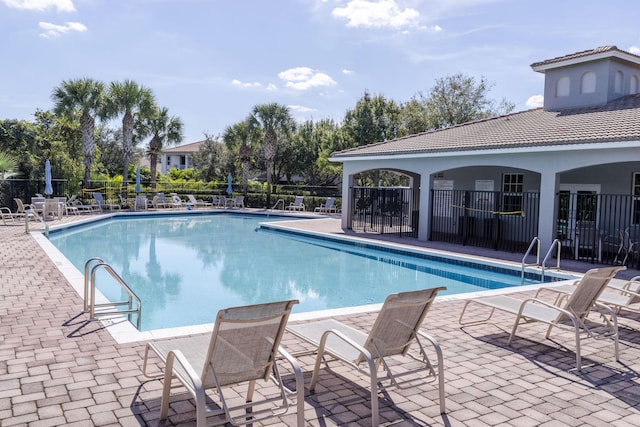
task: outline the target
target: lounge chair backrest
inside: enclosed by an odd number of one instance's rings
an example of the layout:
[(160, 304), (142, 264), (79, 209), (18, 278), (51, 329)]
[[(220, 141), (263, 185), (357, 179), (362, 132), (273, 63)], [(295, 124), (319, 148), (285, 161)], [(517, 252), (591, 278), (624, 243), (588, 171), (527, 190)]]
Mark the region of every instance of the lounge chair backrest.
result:
[(325, 204), (325, 208), (328, 209), (332, 208), (334, 204), (334, 198), (328, 197)]
[(220, 386), (249, 380), (268, 379), (272, 372), (272, 368), (289, 315), (294, 304), (299, 303), (296, 299), (248, 306), (223, 309), (218, 312), (206, 360), (211, 362), (206, 364), (201, 377), (203, 384), (211, 386), (216, 383), (210, 369), (214, 369)]
[[(569, 311), (573, 312), (578, 318), (583, 319), (586, 317), (600, 295), (617, 272), (625, 269), (624, 266), (611, 267), (594, 269), (587, 271), (577, 285), (576, 289), (568, 298), (564, 308)], [(561, 314), (557, 320), (563, 320), (565, 316)]]
[(296, 196), (294, 202), (293, 201), (293, 206), (301, 206), (303, 202), (304, 199), (303, 196)]
[[(386, 299), (369, 334), (364, 347), (369, 350), (374, 358), (400, 354), (405, 355), (414, 339), (416, 332), (420, 327), (426, 315), (438, 292), (447, 289), (444, 287), (435, 288), (391, 294)], [(364, 362), (366, 358), (361, 354), (356, 363)]]
[(160, 203), (164, 204), (168, 203), (166, 197), (164, 193), (157, 193), (157, 196)]
[(194, 195), (190, 194), (187, 195), (187, 197), (190, 204), (196, 205), (198, 203), (197, 200)]
[(24, 204), (23, 204), (22, 200), (18, 198), (14, 198), (14, 200), (17, 206), (17, 212), (20, 213), (25, 213), (26, 209)]
[(182, 201), (179, 196), (175, 195), (172, 195), (171, 197), (173, 204), (177, 205), (181, 205), (182, 203)]
[(99, 192), (93, 192), (92, 195), (96, 202), (99, 206), (103, 206), (105, 203), (102, 194)]

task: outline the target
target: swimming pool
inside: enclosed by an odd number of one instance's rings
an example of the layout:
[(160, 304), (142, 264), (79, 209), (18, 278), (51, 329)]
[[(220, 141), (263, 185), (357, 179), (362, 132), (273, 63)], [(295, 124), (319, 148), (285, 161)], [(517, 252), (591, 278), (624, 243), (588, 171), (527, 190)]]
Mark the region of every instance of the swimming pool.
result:
[[(517, 286), (521, 285), (520, 271), (505, 268), (485, 268), (471, 263), (441, 259), (432, 255), (416, 254), (406, 250), (394, 251), (359, 242), (344, 243), (330, 239), (319, 239), (294, 233), (274, 231), (260, 226), (268, 219), (263, 216), (213, 213), (193, 215), (155, 215), (147, 216), (119, 215), (107, 220), (51, 232), (50, 241), (81, 272), (88, 258), (99, 257), (112, 266), (142, 300), (142, 330), (148, 330), (211, 323), (220, 308), (293, 298), (301, 300), (293, 312), (306, 312), (379, 303), (390, 293), (439, 286), (447, 286), (446, 295)], [(98, 289), (110, 300), (122, 300), (121, 289), (105, 276), (98, 278)], [(290, 217), (269, 217), (268, 221), (292, 220)]]

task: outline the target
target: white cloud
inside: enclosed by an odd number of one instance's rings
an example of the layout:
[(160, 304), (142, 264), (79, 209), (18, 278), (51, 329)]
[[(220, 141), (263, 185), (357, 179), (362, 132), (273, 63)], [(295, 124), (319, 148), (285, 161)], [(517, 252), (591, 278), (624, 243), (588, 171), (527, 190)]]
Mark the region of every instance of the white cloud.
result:
[(343, 68), (342, 73), (346, 75), (350, 75), (356, 73), (352, 70), (346, 69), (344, 69)]
[(76, 22), (68, 22), (63, 25), (54, 24), (46, 22), (38, 22), (38, 26), (45, 31), (39, 35), (45, 38), (53, 38), (58, 37), (63, 34), (72, 31), (79, 32), (83, 32), (87, 31), (87, 27), (84, 24)]
[(296, 105), (289, 105), (288, 108), (293, 111), (302, 113), (306, 113), (310, 112), (315, 111), (315, 110), (309, 107), (302, 106)]
[(378, 1), (358, 0), (350, 0), (345, 7), (335, 8), (332, 12), (333, 16), (340, 18), (347, 18), (347, 27), (373, 27), (378, 28), (387, 27), (396, 28), (407, 27), (416, 25), (420, 15), (417, 10), (410, 8), (401, 9), (397, 4), (395, 0), (382, 0)]
[(337, 84), (330, 76), (324, 73), (316, 71), (308, 67), (298, 67), (286, 70), (278, 74), (279, 78), (286, 82), (284, 86), (297, 90), (306, 90), (315, 87), (320, 87), (333, 86)]
[(58, 11), (67, 12), (72, 12), (76, 10), (73, 4), (72, 0), (0, 0), (6, 5), (11, 8), (23, 10), (43, 11), (49, 8), (54, 8)]
[(277, 91), (278, 89), (276, 85), (272, 83), (270, 83), (266, 88), (267, 91)]
[(231, 81), (232, 85), (244, 88), (258, 88), (262, 87), (262, 84), (258, 82), (244, 82), (244, 83), (236, 79), (235, 79)]
[(629, 48), (629, 52), (636, 55), (640, 55), (640, 47), (636, 46), (632, 46)]
[(543, 106), (543, 103), (544, 99), (543, 95), (535, 95), (530, 97), (529, 97), (527, 101), (526, 102), (526, 106), (529, 108), (538, 108)]

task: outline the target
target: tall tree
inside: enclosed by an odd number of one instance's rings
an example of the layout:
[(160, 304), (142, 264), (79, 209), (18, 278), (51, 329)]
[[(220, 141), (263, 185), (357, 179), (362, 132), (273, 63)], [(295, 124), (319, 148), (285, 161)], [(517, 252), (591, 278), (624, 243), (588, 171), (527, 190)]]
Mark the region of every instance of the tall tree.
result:
[(86, 78), (64, 81), (63, 80), (62, 84), (54, 89), (52, 94), (52, 98), (55, 104), (54, 111), (56, 114), (64, 116), (71, 120), (76, 119), (79, 111), (80, 113), (80, 125), (83, 153), (84, 174), (83, 183), (83, 188), (87, 188), (91, 175), (91, 166), (94, 160), (95, 144), (95, 137), (94, 133), (95, 125), (95, 118), (104, 107), (104, 102), (105, 88), (102, 82)]
[(432, 129), (438, 129), (508, 113), (514, 110), (515, 105), (503, 99), (498, 103), (488, 97), (488, 93), (493, 85), (482, 76), (479, 81), (472, 77), (460, 73), (438, 79), (427, 97), (421, 93), (417, 94), (426, 107), (429, 126)]
[(158, 158), (164, 146), (181, 142), (183, 138), (183, 124), (180, 118), (174, 116), (170, 116), (167, 107), (155, 108), (149, 114), (141, 119), (137, 128), (137, 138), (143, 138), (147, 136), (151, 136), (146, 152), (150, 160), (151, 184), (152, 191), (155, 192), (156, 187)]
[(399, 105), (393, 100), (388, 100), (382, 95), (371, 96), (367, 90), (364, 95), (358, 100), (354, 109), (348, 110), (345, 114), (343, 126), (346, 136), (350, 138), (353, 146), (358, 146), (380, 142), (396, 138), (400, 129), (401, 117), (401, 110)]
[(129, 165), (133, 149), (133, 136), (135, 121), (151, 115), (155, 105), (155, 100), (151, 90), (130, 80), (126, 80), (122, 82), (111, 82), (109, 90), (107, 108), (107, 117), (113, 118), (122, 113), (123, 151), (124, 160), (121, 195), (126, 198), (128, 183)]
[(223, 142), (226, 144), (230, 152), (237, 151), (239, 160), (242, 168), (242, 182), (243, 194), (247, 196), (249, 170), (251, 159), (252, 150), (251, 141), (251, 130), (248, 119), (225, 128), (222, 137)]
[(262, 142), (267, 171), (267, 205), (271, 206), (271, 187), (272, 185), (275, 157), (279, 149), (288, 139), (295, 127), (295, 123), (289, 111), (288, 107), (274, 103), (256, 105), (253, 109), (249, 121), (249, 127), (252, 131), (261, 131), (263, 138)]

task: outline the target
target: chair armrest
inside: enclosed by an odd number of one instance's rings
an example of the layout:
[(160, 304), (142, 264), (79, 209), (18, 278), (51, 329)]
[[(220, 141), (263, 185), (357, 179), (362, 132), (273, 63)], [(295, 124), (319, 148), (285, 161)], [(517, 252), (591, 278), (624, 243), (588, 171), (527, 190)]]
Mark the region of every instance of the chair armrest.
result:
[[(200, 379), (200, 375), (194, 370), (181, 350), (173, 350), (168, 353), (165, 368), (164, 381), (170, 380), (174, 377), (177, 377), (184, 385), (186, 387), (194, 392), (202, 389), (202, 383)], [(176, 371), (173, 367), (174, 361), (178, 363), (184, 370), (188, 376), (188, 378), (182, 378), (182, 376), (176, 376), (172, 373)], [(185, 383), (186, 379), (190, 381), (190, 385)]]
[(577, 316), (573, 313), (556, 305), (547, 302), (539, 299), (534, 298), (530, 298), (523, 301), (520, 306), (519, 311), (519, 316), (523, 316), (523, 312), (527, 304), (539, 304), (551, 309), (558, 311), (558, 312), (566, 315), (574, 321), (577, 321)]

